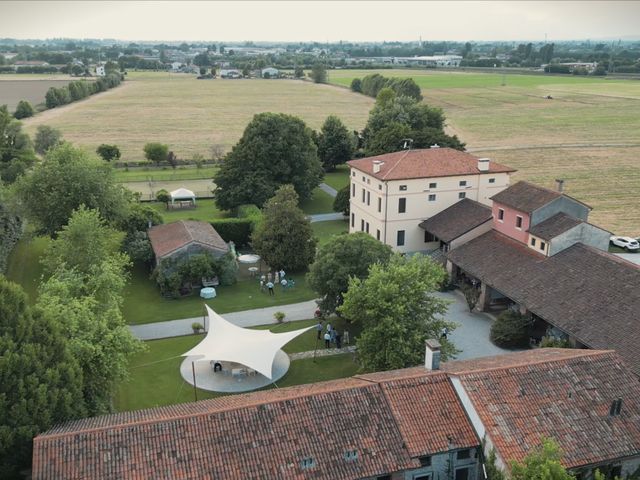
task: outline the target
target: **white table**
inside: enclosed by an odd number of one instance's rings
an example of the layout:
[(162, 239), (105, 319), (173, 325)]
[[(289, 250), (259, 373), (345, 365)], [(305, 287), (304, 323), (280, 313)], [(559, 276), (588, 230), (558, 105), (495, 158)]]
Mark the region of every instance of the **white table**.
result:
[(215, 298), (217, 294), (215, 288), (211, 287), (205, 287), (207, 288), (202, 288), (200, 291), (200, 297), (207, 299)]

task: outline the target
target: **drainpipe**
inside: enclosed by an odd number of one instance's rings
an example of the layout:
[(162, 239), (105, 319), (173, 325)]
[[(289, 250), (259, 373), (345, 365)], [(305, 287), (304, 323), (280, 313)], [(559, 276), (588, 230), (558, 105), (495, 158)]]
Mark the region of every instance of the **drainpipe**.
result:
[(387, 217), (388, 207), (387, 209), (388, 203), (388, 182), (385, 182), (385, 206), (384, 227), (384, 242), (386, 245), (387, 241)]

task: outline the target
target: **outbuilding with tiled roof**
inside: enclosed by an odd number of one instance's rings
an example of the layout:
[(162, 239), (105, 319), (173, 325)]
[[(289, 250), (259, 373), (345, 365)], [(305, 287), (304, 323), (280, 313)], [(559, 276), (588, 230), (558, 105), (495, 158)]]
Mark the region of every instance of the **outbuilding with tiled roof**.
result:
[(229, 247), (212, 225), (206, 222), (185, 220), (150, 227), (148, 233), (157, 263), (164, 259), (189, 254), (208, 252), (220, 257), (229, 251)]

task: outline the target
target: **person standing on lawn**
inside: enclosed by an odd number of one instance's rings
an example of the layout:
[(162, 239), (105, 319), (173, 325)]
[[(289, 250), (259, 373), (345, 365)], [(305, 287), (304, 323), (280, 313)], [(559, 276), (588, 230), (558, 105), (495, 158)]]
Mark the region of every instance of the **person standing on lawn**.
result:
[(323, 328), (322, 321), (320, 318), (316, 326), (317, 334), (317, 339), (320, 341)]
[(267, 284), (267, 286), (269, 293), (270, 296), (274, 296), (274, 285), (270, 280)]
[(330, 347), (331, 336), (329, 332), (328, 332), (324, 334), (325, 346), (326, 349), (329, 349)]

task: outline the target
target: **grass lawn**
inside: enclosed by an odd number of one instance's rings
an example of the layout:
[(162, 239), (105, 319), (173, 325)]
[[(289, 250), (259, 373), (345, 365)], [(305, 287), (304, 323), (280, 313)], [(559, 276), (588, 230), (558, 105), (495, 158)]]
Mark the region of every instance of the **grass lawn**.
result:
[[(203, 312), (203, 301), (196, 291), (190, 296), (179, 299), (167, 299), (162, 297), (156, 283), (149, 278), (149, 274), (144, 266), (137, 265), (132, 269), (130, 281), (125, 289), (123, 311), (124, 317), (128, 324), (140, 324), (201, 316)], [(216, 288), (217, 298), (207, 300), (207, 304), (218, 313), (225, 313), (301, 302), (314, 299), (315, 295), (307, 285), (303, 274), (295, 274), (290, 276), (295, 280), (296, 285), (293, 289), (285, 291), (277, 288), (273, 297), (260, 291), (258, 280), (243, 280), (231, 286), (221, 286)]]
[[(193, 387), (183, 380), (179, 372), (179, 367), (183, 359), (180, 355), (198, 343), (203, 335), (147, 341), (148, 350), (133, 357), (130, 363), (130, 379), (119, 386), (114, 401), (116, 411), (126, 411), (194, 401)], [(277, 384), (281, 387), (346, 377), (356, 374), (359, 366), (354, 362), (351, 353), (319, 358), (315, 362), (310, 358), (291, 362), (290, 370)], [(214, 398), (223, 394), (198, 390), (198, 399)], [(294, 322), (292, 329), (305, 322)]]
[(312, 198), (305, 200), (300, 203), (300, 207), (307, 215), (325, 213), (333, 213), (333, 204), (334, 198), (330, 195), (319, 188), (316, 188), (313, 192)]
[(314, 234), (318, 239), (318, 247), (326, 243), (334, 236), (349, 232), (348, 231), (348, 224), (347, 220), (332, 220), (334, 221), (315, 222), (311, 224)]
[(363, 128), (374, 100), (347, 90), (295, 80), (264, 80), (260, 79), (230, 80), (220, 79), (201, 81), (190, 75), (165, 72), (129, 72), (126, 81), (118, 87), (86, 100), (44, 112), (24, 122), (26, 131), (33, 136), (38, 125), (45, 124), (61, 130), (66, 140), (82, 145), (93, 151), (102, 143), (119, 145), (123, 161), (143, 160), (143, 146), (149, 142), (164, 142), (180, 158), (191, 158), (196, 152), (208, 157), (211, 145), (220, 144), (227, 152), (236, 143), (255, 114), (262, 112), (282, 112), (300, 117), (312, 128), (318, 130), (329, 115), (337, 115), (351, 130)]
[(325, 173), (323, 182), (330, 186), (339, 191), (340, 190), (349, 184), (349, 168), (346, 164), (344, 165), (339, 165), (333, 172), (329, 172)]
[(133, 168), (128, 171), (122, 168), (114, 168), (116, 181), (121, 182), (162, 181), (186, 180), (195, 179), (211, 179), (219, 169), (215, 166), (203, 166), (202, 168), (186, 167), (178, 167), (176, 170), (165, 167), (161, 168), (148, 167), (140, 168)]
[(221, 211), (217, 208), (213, 199), (202, 199), (196, 201), (197, 208), (193, 209), (183, 209), (167, 210), (165, 203), (153, 202), (149, 204), (151, 206), (161, 214), (165, 223), (168, 223), (180, 220), (190, 220), (211, 221), (215, 219), (224, 218), (230, 215), (227, 212)]
[(6, 277), (10, 280), (21, 285), (28, 295), (31, 303), (35, 303), (37, 297), (38, 287), (43, 270), (40, 263), (40, 259), (49, 241), (49, 237), (33, 237), (35, 238), (23, 237), (17, 244), (9, 257), (8, 262)]

